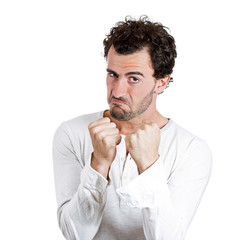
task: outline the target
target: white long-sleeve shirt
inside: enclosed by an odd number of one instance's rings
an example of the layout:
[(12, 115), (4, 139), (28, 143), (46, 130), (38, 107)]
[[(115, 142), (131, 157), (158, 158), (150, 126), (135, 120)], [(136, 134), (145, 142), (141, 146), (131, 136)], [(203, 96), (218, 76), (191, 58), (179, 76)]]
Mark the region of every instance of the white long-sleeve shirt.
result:
[(58, 208), (57, 215), (60, 228), (67, 240), (90, 240), (94, 239), (109, 240), (182, 240), (198, 206), (209, 179), (211, 171), (212, 159), (212, 154), (206, 142), (178, 125), (172, 119), (160, 130), (161, 136), (159, 151), (160, 158), (148, 169), (139, 175), (136, 165), (130, 155), (126, 157), (125, 136), (122, 135), (122, 141), (117, 147), (117, 154), (110, 168), (108, 181), (90, 166), (93, 148), (88, 128), (89, 123), (103, 117), (104, 111), (85, 115), (63, 122), (55, 132), (53, 143), (53, 152), (55, 183)]

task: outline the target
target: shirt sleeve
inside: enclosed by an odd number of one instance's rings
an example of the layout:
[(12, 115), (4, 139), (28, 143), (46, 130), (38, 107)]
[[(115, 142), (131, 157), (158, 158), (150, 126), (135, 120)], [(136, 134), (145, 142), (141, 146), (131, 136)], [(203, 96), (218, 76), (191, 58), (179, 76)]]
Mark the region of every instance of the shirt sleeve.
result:
[(97, 232), (102, 219), (104, 207), (106, 200), (106, 189), (108, 182), (103, 176), (90, 167), (90, 162), (91, 156), (85, 161), (86, 165), (82, 168), (71, 141), (66, 123), (62, 123), (55, 132), (53, 142), (53, 156), (54, 172), (57, 206), (57, 214), (59, 226), (66, 239), (71, 240), (78, 240), (80, 235), (82, 239), (92, 240)]
[(147, 240), (183, 240), (187, 229), (195, 213), (208, 182), (211, 173), (212, 159), (212, 154), (206, 142), (200, 139), (196, 138), (191, 143), (186, 150), (180, 162), (171, 173), (169, 177), (165, 174), (163, 160), (161, 157), (149, 168), (125, 186), (116, 189), (121, 198), (128, 206), (133, 207), (140, 208), (142, 211), (143, 227), (145, 236)]

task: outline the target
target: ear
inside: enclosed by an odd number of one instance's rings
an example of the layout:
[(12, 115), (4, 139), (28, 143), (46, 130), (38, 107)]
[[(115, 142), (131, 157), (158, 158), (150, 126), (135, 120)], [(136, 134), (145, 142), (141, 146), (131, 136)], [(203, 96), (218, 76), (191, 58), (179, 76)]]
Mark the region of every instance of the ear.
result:
[(171, 75), (168, 75), (163, 78), (161, 78), (157, 80), (156, 81), (155, 93), (158, 94), (162, 93), (167, 86), (168, 82), (169, 83)]

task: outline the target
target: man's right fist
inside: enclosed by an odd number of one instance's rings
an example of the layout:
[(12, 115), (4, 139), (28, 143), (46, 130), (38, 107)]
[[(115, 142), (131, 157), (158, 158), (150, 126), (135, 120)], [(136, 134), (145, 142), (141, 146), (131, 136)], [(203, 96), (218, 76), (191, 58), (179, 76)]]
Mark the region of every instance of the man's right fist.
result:
[(109, 168), (111, 164), (115, 158), (116, 154), (116, 145), (120, 143), (121, 139), (118, 128), (116, 128), (116, 124), (110, 121), (109, 117), (105, 117), (91, 123), (90, 123), (88, 127), (90, 134), (94, 151), (92, 155), (91, 166), (94, 169), (104, 176), (107, 179)]

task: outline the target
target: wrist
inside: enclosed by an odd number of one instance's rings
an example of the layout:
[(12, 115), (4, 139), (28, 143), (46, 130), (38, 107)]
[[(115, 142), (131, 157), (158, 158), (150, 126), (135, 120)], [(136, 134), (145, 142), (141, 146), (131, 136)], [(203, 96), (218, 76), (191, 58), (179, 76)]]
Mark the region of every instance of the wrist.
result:
[[(148, 161), (142, 162), (145, 164), (139, 164), (141, 165), (137, 166), (138, 168), (139, 174), (143, 173), (145, 171), (149, 168), (159, 159), (160, 155), (158, 153), (157, 157), (152, 158), (150, 161)], [(151, 160), (154, 159), (153, 161)]]
[(107, 161), (104, 161), (96, 158), (93, 152), (92, 155), (90, 166), (96, 171), (101, 174), (104, 178), (108, 179), (108, 174), (110, 166), (111, 165), (107, 164)]

